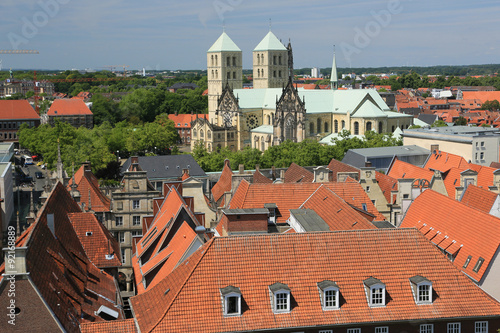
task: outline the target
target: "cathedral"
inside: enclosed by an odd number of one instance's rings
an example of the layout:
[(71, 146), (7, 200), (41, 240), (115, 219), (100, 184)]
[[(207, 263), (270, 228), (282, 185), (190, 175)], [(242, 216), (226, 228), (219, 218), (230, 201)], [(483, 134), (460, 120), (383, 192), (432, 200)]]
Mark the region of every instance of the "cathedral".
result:
[(191, 149), (198, 142), (202, 142), (209, 152), (226, 147), (233, 151), (240, 150), (246, 147), (256, 148), (262, 151), (287, 140), (299, 142), (305, 139), (321, 140), (327, 136), (346, 129), (355, 135), (364, 135), (365, 131), (373, 130), (379, 133), (392, 133), (397, 128), (408, 128), (412, 123), (412, 116), (392, 112), (376, 90), (365, 89), (339, 90), (338, 86), (335, 54), (333, 60), (330, 89), (314, 90), (297, 89), (293, 83), (293, 56), (291, 42), (286, 46), (270, 31), (253, 50), (253, 89), (243, 89), (242, 58), (242, 51), (224, 31), (207, 52), (208, 100), (209, 119), (198, 118), (192, 122)]

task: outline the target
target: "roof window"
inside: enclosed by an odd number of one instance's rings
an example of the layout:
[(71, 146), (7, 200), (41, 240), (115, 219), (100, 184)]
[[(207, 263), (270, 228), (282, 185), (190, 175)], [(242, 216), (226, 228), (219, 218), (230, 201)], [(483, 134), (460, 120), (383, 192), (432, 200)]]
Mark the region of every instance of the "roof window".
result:
[(386, 305), (386, 286), (378, 279), (371, 277), (363, 281), (365, 286), (365, 291), (367, 296), (367, 300), (370, 307), (380, 307)]
[(232, 286), (228, 286), (219, 290), (223, 299), (223, 312), (224, 316), (237, 316), (241, 315), (241, 292), (239, 288)]
[(335, 282), (327, 280), (318, 283), (317, 284), (320, 294), (321, 303), (323, 310), (332, 310), (339, 309), (339, 287)]
[(484, 261), (484, 258), (480, 257), (477, 262), (473, 269), (473, 271), (477, 273), (480, 269)]
[(421, 276), (417, 275), (410, 278), (411, 285), (415, 301), (417, 305), (426, 304), (432, 304), (432, 282)]
[(270, 286), (269, 287), (272, 307), (274, 313), (287, 313), (291, 311), (290, 299), (291, 297), (291, 291), (287, 285), (277, 282)]

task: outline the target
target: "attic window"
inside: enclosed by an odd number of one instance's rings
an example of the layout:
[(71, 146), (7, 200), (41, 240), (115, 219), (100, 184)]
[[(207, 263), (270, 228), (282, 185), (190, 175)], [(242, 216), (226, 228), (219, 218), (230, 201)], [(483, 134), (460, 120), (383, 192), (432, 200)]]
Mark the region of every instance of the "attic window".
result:
[(386, 289), (385, 285), (378, 279), (371, 277), (363, 281), (365, 286), (365, 291), (367, 296), (369, 307), (378, 307), (385, 306), (385, 300)]
[(463, 268), (467, 268), (468, 264), (469, 264), (471, 259), (473, 258), (471, 257), (473, 256), (469, 255), (466, 260), (463, 266)]
[(325, 280), (324, 281), (317, 283), (318, 288), (320, 292), (321, 303), (323, 310), (332, 310), (339, 309), (339, 290), (338, 286), (334, 281)]
[(416, 304), (418, 305), (425, 304), (432, 304), (432, 282), (421, 276), (417, 275), (410, 278), (411, 285)]
[(91, 231), (87, 231), (86, 234), (86, 236), (91, 236), (92, 234), (92, 232)]
[(219, 290), (223, 299), (223, 312), (225, 316), (237, 316), (241, 315), (241, 292), (239, 288), (232, 286), (228, 286)]
[(473, 269), (473, 271), (477, 273), (480, 269), (482, 265), (483, 261), (484, 263), (484, 258), (480, 257), (477, 262)]
[(111, 260), (114, 259), (114, 254), (106, 254), (105, 257), (107, 260)]
[(362, 209), (365, 211), (367, 211), (367, 207), (366, 203), (362, 203)]
[(290, 312), (291, 308), (290, 303), (290, 296), (291, 292), (288, 286), (284, 284), (277, 282), (270, 286), (269, 287), (271, 299), (271, 303), (274, 313), (286, 313)]

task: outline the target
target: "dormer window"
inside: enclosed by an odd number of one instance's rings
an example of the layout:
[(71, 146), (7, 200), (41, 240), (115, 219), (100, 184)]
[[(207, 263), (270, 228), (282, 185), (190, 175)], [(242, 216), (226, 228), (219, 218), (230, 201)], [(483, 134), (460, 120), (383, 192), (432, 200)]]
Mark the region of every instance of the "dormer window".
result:
[(274, 313), (285, 313), (290, 312), (291, 308), (290, 303), (290, 296), (291, 292), (287, 285), (278, 282), (270, 286), (269, 287), (271, 299), (272, 308)]
[(369, 306), (372, 307), (376, 307), (385, 306), (385, 299), (386, 289), (384, 284), (378, 279), (371, 277), (363, 281), (364, 283)]
[(320, 297), (323, 310), (332, 310), (339, 309), (339, 290), (338, 286), (334, 281), (325, 280), (317, 284), (320, 292)]
[(241, 315), (241, 292), (239, 288), (232, 286), (227, 286), (227, 287), (220, 289), (221, 294), (223, 299), (223, 312), (225, 316), (237, 316)]
[(410, 278), (412, 289), (416, 304), (432, 304), (432, 282), (424, 277), (418, 275)]
[(480, 269), (484, 261), (484, 258), (480, 257), (476, 263), (476, 264), (473, 269), (473, 271), (477, 273)]

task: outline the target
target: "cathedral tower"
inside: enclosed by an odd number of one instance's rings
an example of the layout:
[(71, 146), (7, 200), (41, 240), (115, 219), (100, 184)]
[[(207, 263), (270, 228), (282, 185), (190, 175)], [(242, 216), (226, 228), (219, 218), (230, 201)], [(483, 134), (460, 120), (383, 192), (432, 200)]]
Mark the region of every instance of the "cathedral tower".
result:
[(227, 82), (232, 89), (242, 89), (242, 53), (239, 48), (224, 31), (207, 52), (207, 65), (208, 87), (208, 99), (209, 121), (217, 125), (217, 118), (215, 114), (217, 107), (217, 102)]
[(288, 81), (288, 50), (270, 30), (269, 32), (256, 47), (253, 51), (253, 85), (254, 89), (273, 88), (282, 88), (286, 86)]

